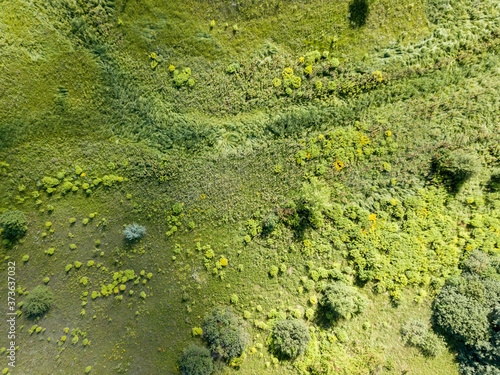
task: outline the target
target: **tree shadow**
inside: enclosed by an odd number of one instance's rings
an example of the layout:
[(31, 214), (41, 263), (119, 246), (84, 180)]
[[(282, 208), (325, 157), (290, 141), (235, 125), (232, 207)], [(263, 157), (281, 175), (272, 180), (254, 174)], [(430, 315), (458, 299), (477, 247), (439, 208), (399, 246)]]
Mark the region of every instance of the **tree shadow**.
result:
[(367, 0), (352, 0), (349, 4), (349, 12), (350, 16), (349, 17), (352, 28), (358, 28), (365, 25), (369, 14), (369, 8)]

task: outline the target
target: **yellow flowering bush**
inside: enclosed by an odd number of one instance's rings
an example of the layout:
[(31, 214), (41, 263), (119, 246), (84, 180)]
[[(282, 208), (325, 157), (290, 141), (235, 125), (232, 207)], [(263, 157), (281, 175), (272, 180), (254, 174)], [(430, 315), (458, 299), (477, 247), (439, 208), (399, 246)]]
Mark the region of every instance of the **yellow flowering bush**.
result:
[(293, 74), (294, 73), (292, 68), (288, 67), (282, 71), (282, 75), (283, 79), (288, 79), (292, 78)]
[(372, 73), (372, 75), (378, 82), (382, 82), (383, 78), (382, 73), (380, 71), (376, 71)]

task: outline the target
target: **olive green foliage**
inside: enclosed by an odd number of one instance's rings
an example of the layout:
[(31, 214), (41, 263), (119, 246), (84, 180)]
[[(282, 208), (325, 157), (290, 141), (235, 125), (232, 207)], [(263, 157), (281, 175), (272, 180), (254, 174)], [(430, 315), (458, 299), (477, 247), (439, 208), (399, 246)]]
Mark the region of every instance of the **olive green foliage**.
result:
[(411, 320), (402, 325), (401, 331), (402, 339), (408, 344), (420, 348), (425, 356), (438, 356), (445, 350), (444, 341), (430, 329), (428, 323), (420, 319)]
[(470, 178), (474, 175), (479, 173), (481, 169), (481, 162), (477, 155), (476, 155), (470, 151), (464, 150), (455, 150), (453, 151), (445, 150), (435, 157), (436, 170), (451, 180), (453, 183), (458, 184)]
[[(500, 303), (500, 287), (498, 261), (497, 256), (487, 260), (483, 255), (476, 254), (466, 262), (466, 271), (460, 276), (449, 279), (435, 300), (433, 306), (433, 313), (436, 324), (459, 349), (459, 358), (461, 371), (465, 374), (488, 373), (500, 360), (500, 354), (498, 350), (498, 332), (500, 328), (498, 324), (498, 311)], [(485, 272), (491, 262), (495, 265), (495, 273)]]
[(278, 224), (279, 224), (280, 220), (279, 216), (274, 212), (271, 212), (264, 218), (262, 228), (264, 233), (268, 233), (273, 231)]
[(302, 320), (282, 320), (275, 323), (271, 335), (271, 348), (276, 355), (284, 359), (291, 359), (295, 358), (304, 352), (310, 340), (310, 337), (308, 328)]
[(193, 345), (183, 351), (178, 361), (180, 370), (183, 375), (208, 375), (212, 374), (214, 370), (214, 366), (210, 351), (203, 347), (197, 345)]
[(46, 286), (39, 285), (32, 290), (30, 292), (26, 298), (23, 305), (24, 310), (28, 316), (36, 317), (45, 314), (50, 308), (53, 302), (53, 294), (50, 288)]
[(348, 319), (355, 315), (363, 312), (367, 306), (368, 301), (366, 297), (359, 293), (355, 287), (346, 284), (342, 282), (336, 282), (327, 285), (321, 302), (326, 311), (327, 317), (334, 319)]
[(324, 224), (324, 219), (323, 212), (331, 208), (331, 190), (323, 181), (316, 178), (311, 178), (310, 182), (303, 183), (299, 204), (299, 209), (303, 210), (307, 213), (307, 217), (310, 223), (316, 228), (321, 228)]
[(146, 232), (146, 228), (136, 223), (132, 223), (134, 224), (128, 224), (125, 228), (123, 232), (123, 233), (128, 241), (134, 241), (140, 239)]
[(11, 211), (9, 210), (0, 215), (0, 226), (3, 230), (3, 235), (9, 238), (13, 238), (24, 235), (27, 230), (27, 225), (28, 221), (26, 216), (23, 212), (16, 210)]
[(181, 70), (183, 71), (175, 70), (174, 71), (174, 75), (173, 79), (175, 86), (180, 87), (186, 84), (189, 84), (189, 86), (193, 86), (192, 85), (188, 83), (191, 77), (191, 69), (188, 67), (185, 68)]
[(248, 339), (245, 331), (241, 319), (235, 315), (232, 309), (227, 307), (218, 307), (206, 316), (205, 316), (202, 327), (203, 331), (203, 336), (213, 354), (218, 357), (228, 361), (240, 355), (244, 351)]

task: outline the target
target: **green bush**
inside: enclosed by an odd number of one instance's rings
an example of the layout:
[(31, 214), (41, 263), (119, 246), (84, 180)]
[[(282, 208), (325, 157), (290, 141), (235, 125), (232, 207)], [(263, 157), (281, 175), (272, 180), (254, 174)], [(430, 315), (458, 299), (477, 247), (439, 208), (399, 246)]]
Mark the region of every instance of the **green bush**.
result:
[(23, 307), (25, 312), (28, 316), (32, 316), (36, 317), (45, 314), (49, 310), (52, 304), (53, 300), (53, 293), (49, 287), (40, 285), (36, 287), (29, 293), (24, 302)]
[(7, 237), (13, 238), (24, 235), (27, 230), (27, 225), (28, 221), (25, 214), (22, 212), (17, 210), (9, 211), (4, 212), (0, 217), (0, 226), (3, 230), (3, 234)]
[(177, 70), (174, 70), (174, 75), (173, 79), (175, 86), (180, 87), (188, 83), (188, 82), (191, 77), (191, 70), (189, 67), (185, 67), (181, 72)]
[(434, 163), (437, 171), (450, 180), (454, 185), (465, 181), (474, 175), (480, 172), (482, 166), (481, 161), (477, 155), (469, 151), (459, 150), (461, 149), (452, 151), (446, 150), (439, 152), (437, 156), (434, 157)]
[(469, 272), (473, 274), (482, 275), (486, 273), (490, 268), (490, 259), (485, 252), (478, 250), (474, 250), (464, 262), (463, 267), (464, 270)]
[(277, 322), (272, 330), (271, 343), (272, 351), (279, 357), (286, 359), (291, 359), (296, 357), (305, 351), (310, 340), (308, 328), (302, 320), (283, 320)]
[(139, 239), (146, 233), (146, 229), (145, 227), (135, 223), (131, 224), (128, 224), (125, 228), (125, 229), (122, 233), (124, 234), (126, 239), (129, 241), (134, 241)]
[(240, 355), (244, 351), (247, 341), (247, 336), (243, 327), (243, 323), (241, 319), (235, 315), (232, 309), (227, 307), (218, 307), (205, 317), (202, 326), (204, 339), (206, 340), (210, 349), (214, 355), (224, 360), (228, 361)]
[(420, 319), (415, 319), (404, 324), (401, 329), (402, 339), (408, 344), (420, 348), (425, 356), (437, 356), (444, 351), (444, 344), (442, 339), (433, 332), (429, 330), (427, 323)]
[(460, 365), (460, 372), (467, 375), (484, 374), (497, 374), (491, 370), (497, 368), (500, 361), (500, 353), (498, 349), (500, 342), (499, 328), (500, 320), (500, 286), (498, 270), (486, 272), (480, 275), (476, 272), (470, 273), (474, 269), (484, 270), (483, 263), (496, 263), (496, 259), (492, 257), (486, 262), (483, 255), (474, 252), (467, 261), (463, 275), (449, 279), (435, 300), (433, 306), (433, 315), (436, 325), (459, 350), (458, 360)]
[(237, 63), (231, 63), (233, 64), (229, 64), (226, 69), (226, 73), (230, 74), (234, 74), (235, 73), (240, 69), (240, 65)]
[(278, 215), (276, 213), (272, 212), (265, 217), (265, 218), (262, 226), (264, 233), (269, 233), (273, 231), (275, 227), (279, 224), (280, 219)]
[(179, 367), (183, 375), (208, 375), (212, 374), (214, 370), (214, 366), (212, 358), (209, 350), (205, 348), (195, 345), (193, 345), (188, 348), (184, 350), (179, 359)]
[(330, 197), (332, 192), (325, 182), (316, 178), (311, 178), (310, 181), (303, 184), (300, 196), (299, 208), (303, 211), (307, 212), (309, 222), (316, 228), (321, 228), (324, 224), (324, 219), (323, 212), (331, 207)]
[(428, 333), (428, 327), (427, 323), (420, 319), (417, 319), (406, 322), (401, 329), (401, 334), (404, 341), (409, 344), (418, 347), (422, 345), (425, 341), (426, 337)]
[(339, 318), (349, 319), (354, 315), (363, 312), (367, 305), (367, 298), (359, 293), (356, 288), (341, 282), (337, 282), (327, 285), (321, 302), (324, 307), (333, 319), (341, 319)]
[[(442, 290), (435, 300), (433, 305), (435, 322), (448, 334), (455, 339), (469, 345), (473, 345), (479, 342), (487, 339), (489, 327), (488, 317), (488, 309), (482, 303), (472, 296), (468, 296), (461, 292), (459, 288), (452, 285), (446, 285)], [(470, 280), (463, 278), (460, 280), (465, 283), (467, 287), (472, 287)]]

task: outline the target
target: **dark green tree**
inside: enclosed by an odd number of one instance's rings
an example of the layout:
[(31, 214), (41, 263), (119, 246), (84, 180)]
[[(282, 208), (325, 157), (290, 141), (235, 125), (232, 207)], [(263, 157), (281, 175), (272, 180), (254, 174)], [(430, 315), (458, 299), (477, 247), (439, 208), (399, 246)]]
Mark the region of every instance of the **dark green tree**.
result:
[(183, 375), (208, 375), (212, 374), (214, 370), (214, 366), (210, 351), (206, 348), (197, 345), (193, 345), (188, 348), (184, 350), (180, 357), (178, 362), (180, 370)]
[(28, 221), (25, 214), (22, 212), (17, 210), (9, 211), (4, 212), (0, 217), (0, 226), (3, 230), (4, 235), (9, 238), (13, 238), (24, 235), (27, 230), (27, 225)]
[(460, 367), (460, 372), (465, 375), (491, 374), (500, 375), (500, 369), (498, 365), (500, 361), (500, 317), (500, 285), (497, 264), (499, 258), (478, 253), (473, 253), (464, 263), (464, 270), (463, 275), (449, 279), (433, 303), (433, 316), (436, 327), (445, 334), (448, 339), (459, 351), (458, 356)]
[(272, 330), (271, 343), (271, 347), (274, 353), (278, 356), (287, 359), (295, 358), (299, 355), (304, 352), (310, 339), (308, 328), (303, 321), (297, 320), (283, 320), (277, 322)]
[(39, 285), (30, 291), (24, 302), (23, 308), (26, 314), (34, 317), (42, 315), (46, 313), (50, 308), (53, 302), (53, 294), (50, 288), (46, 286)]
[(348, 318), (356, 314), (363, 312), (367, 305), (367, 298), (358, 292), (356, 288), (339, 281), (327, 285), (321, 302), (324, 307), (333, 319)]
[(212, 353), (218, 357), (228, 361), (240, 355), (244, 351), (247, 340), (247, 335), (244, 329), (242, 319), (236, 316), (231, 308), (227, 307), (218, 307), (206, 316), (202, 325), (204, 338), (207, 342)]

